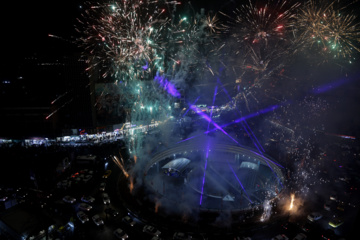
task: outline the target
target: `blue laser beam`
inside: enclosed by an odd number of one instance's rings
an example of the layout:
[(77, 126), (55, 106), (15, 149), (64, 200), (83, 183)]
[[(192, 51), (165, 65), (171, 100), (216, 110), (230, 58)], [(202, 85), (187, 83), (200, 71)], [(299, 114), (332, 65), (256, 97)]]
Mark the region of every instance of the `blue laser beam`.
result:
[[(197, 99), (189, 106), (195, 105), (198, 100), (200, 97), (201, 96), (197, 97)], [(185, 117), (191, 108), (189, 107), (184, 114), (183, 117)]]
[(233, 173), (235, 177), (239, 183), (247, 197), (248, 197), (248, 200), (252, 203), (251, 199), (250, 198), (242, 184), (240, 180), (236, 174), (234, 170), (231, 166), (229, 162), (228, 161), (228, 165), (231, 170)]
[[(205, 179), (207, 166), (208, 157), (209, 149), (209, 145), (210, 143), (208, 142), (207, 150), (206, 154), (205, 163), (203, 179), (202, 186), (200, 201), (200, 205), (202, 204), (203, 192), (204, 187), (205, 183)], [(214, 105), (217, 91), (217, 87), (216, 85), (214, 92), (213, 100), (213, 104), (211, 105)], [(212, 115), (212, 111), (213, 109), (212, 107), (210, 115), (210, 121), (211, 119)], [(207, 129), (208, 131), (210, 124), (210, 122), (209, 120)]]
[(201, 207), (203, 197), (203, 193), (205, 182), (206, 172), (208, 159), (209, 149), (209, 144), (208, 144), (206, 152), (205, 164), (204, 168), (204, 172), (202, 182), (201, 194), (200, 199), (200, 205)]
[(262, 151), (262, 152), (266, 152), (265, 151), (261, 144), (254, 133), (253, 132), (248, 124), (246, 120), (243, 121), (251, 133), (252, 135), (255, 139), (255, 140), (258, 144), (259, 147), (260, 145), (260, 147)]
[(204, 119), (212, 124), (219, 130), (222, 132), (231, 139), (238, 144), (239, 144), (238, 142), (225, 131), (217, 124), (213, 121), (212, 120), (209, 116), (204, 113), (199, 109), (196, 106), (192, 105), (191, 108), (199, 115), (203, 117), (203, 119)]

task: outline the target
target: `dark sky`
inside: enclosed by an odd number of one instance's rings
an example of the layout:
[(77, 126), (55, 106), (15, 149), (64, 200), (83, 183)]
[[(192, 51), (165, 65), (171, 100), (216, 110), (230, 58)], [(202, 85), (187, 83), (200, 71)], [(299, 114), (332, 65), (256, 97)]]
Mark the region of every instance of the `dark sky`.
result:
[(16, 58), (16, 56), (30, 53), (36, 49), (40, 49), (45, 45), (56, 44), (56, 41), (49, 41), (49, 37), (47, 35), (50, 33), (57, 35), (57, 34), (68, 38), (74, 31), (75, 16), (79, 13), (78, 6), (79, 0), (66, 1), (52, 0), (50, 1), (7, 1), (2, 7), (4, 14), (1, 14), (1, 21), (0, 21), (3, 39), (2, 40), (2, 51), (7, 58)]
[[(22, 56), (27, 56), (38, 51), (48, 51), (49, 49), (61, 49), (66, 43), (61, 40), (53, 38), (49, 38), (47, 34), (53, 34), (68, 39), (75, 35), (75, 29), (74, 25), (77, 24), (76, 17), (79, 17), (82, 11), (79, 7), (85, 0), (50, 0), (46, 1), (42, 0), (32, 1), (21, 0), (19, 1), (6, 1), (0, 5), (2, 10), (0, 15), (1, 43), (1, 65), (0, 78), (10, 69), (17, 64), (17, 60)], [(227, 0), (223, 1), (215, 0), (192, 0), (191, 3), (195, 9), (205, 8), (206, 11), (213, 10), (216, 12), (223, 9), (228, 10), (235, 8), (236, 4), (243, 3), (244, 1)], [(358, 99), (359, 94), (353, 94)], [(350, 116), (352, 111), (346, 111)], [(353, 106), (352, 104), (347, 104), (348, 107)], [(359, 117), (353, 119), (355, 120), (360, 119)], [(184, 3), (189, 1), (180, 1)], [(358, 87), (353, 89), (359, 89)]]

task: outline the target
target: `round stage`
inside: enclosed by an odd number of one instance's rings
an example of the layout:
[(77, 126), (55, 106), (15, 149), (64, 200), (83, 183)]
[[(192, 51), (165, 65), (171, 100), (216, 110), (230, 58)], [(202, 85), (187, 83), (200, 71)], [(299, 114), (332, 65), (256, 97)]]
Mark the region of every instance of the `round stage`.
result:
[(235, 212), (242, 212), (261, 207), (278, 196), (283, 189), (284, 176), (282, 171), (283, 167), (273, 159), (268, 156), (253, 149), (229, 144), (215, 143), (209, 141), (195, 142), (188, 141), (183, 143), (178, 144), (166, 150), (156, 153), (146, 165), (144, 169), (144, 184), (156, 195), (155, 199), (156, 205), (169, 212), (179, 212), (180, 214), (184, 211), (197, 212), (201, 211), (212, 212), (220, 212), (224, 211)]

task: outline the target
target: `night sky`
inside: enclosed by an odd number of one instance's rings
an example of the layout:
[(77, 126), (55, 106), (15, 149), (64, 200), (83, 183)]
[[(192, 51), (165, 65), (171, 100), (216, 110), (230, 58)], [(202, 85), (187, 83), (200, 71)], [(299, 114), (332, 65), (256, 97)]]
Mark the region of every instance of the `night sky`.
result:
[[(70, 40), (77, 34), (74, 27), (77, 23), (77, 19), (83, 10), (80, 7), (84, 1), (79, 0), (63, 1), (55, 0), (53, 1), (7, 1), (2, 4), (3, 13), (0, 16), (0, 27), (2, 31), (1, 58), (1, 67), (0, 77), (3, 79), (14, 73), (18, 60), (25, 56), (31, 55), (37, 52), (41, 52), (46, 53), (51, 51), (61, 53), (63, 49), (70, 50), (74, 49), (78, 50), (77, 47), (65, 41)], [(327, 93), (330, 102), (334, 104), (334, 107), (342, 109), (342, 114), (333, 115), (333, 120), (331, 124), (335, 125), (341, 120), (347, 119), (347, 123), (335, 127), (345, 130), (352, 124), (357, 129), (349, 130), (347, 134), (359, 132), (357, 124), (360, 118), (355, 104), (360, 102), (358, 91), (359, 87), (358, 81), (352, 81), (335, 91), (331, 91)], [(224, 8), (231, 9), (236, 6), (236, 1), (203, 1), (191, 1), (194, 9), (205, 8), (206, 12), (213, 10), (216, 12)], [(50, 33), (66, 40), (48, 37)], [(345, 100), (343, 93), (347, 96)], [(328, 81), (335, 81), (334, 78)]]
[(1, 18), (0, 23), (3, 34), (2, 43), (2, 60), (5, 65), (5, 69), (14, 65), (19, 57), (26, 56), (38, 51), (46, 51), (50, 48), (56, 49), (65, 44), (56, 39), (49, 39), (48, 34), (58, 35), (67, 39), (74, 35), (74, 25), (76, 21), (75, 17), (80, 14), (79, 7), (80, 1), (56, 1), (8, 1), (1, 6), (5, 14), (1, 14)]

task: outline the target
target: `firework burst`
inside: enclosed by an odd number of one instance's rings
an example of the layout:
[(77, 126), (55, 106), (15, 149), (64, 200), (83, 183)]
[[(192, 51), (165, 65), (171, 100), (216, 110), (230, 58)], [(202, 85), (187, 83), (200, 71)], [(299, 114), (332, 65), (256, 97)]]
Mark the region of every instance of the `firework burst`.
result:
[(237, 8), (230, 14), (220, 12), (228, 19), (225, 33), (227, 33), (233, 41), (229, 41), (231, 45), (228, 49), (231, 57), (227, 65), (232, 66), (235, 79), (238, 79), (238, 97), (245, 100), (247, 107), (248, 105), (247, 96), (252, 92), (253, 88), (259, 88), (268, 80), (279, 73), (290, 58), (288, 56), (293, 54), (293, 33), (296, 10), (300, 7), (300, 3), (296, 1), (285, 1), (269, 0), (264, 3), (257, 2), (250, 0)]
[(214, 70), (214, 66), (221, 47), (219, 43), (222, 29), (222, 25), (216, 15), (206, 15), (203, 11), (200, 13), (196, 13), (192, 16), (184, 13), (175, 17), (172, 22), (167, 35), (168, 44), (166, 50), (164, 64), (165, 74), (176, 86), (180, 86), (186, 92), (187, 86), (195, 84), (197, 81), (202, 80), (207, 76), (203, 74), (216, 74), (216, 70)]
[(316, 2), (313, 0), (309, 0), (300, 10), (296, 18), (297, 20), (296, 25), (298, 26), (297, 41), (301, 49), (307, 48), (314, 52), (318, 52), (324, 57), (326, 62), (330, 58), (337, 59), (344, 59), (350, 62), (354, 60), (354, 56), (356, 52), (360, 52), (359, 46), (360, 38), (360, 30), (359, 23), (356, 16), (352, 13), (351, 9), (357, 1), (341, 1), (322, 1)]
[(222, 14), (232, 19), (231, 24), (228, 29), (235, 33), (231, 34), (236, 38), (238, 42), (246, 42), (252, 44), (264, 42), (267, 44), (269, 40), (275, 39), (282, 40), (286, 37), (286, 32), (292, 25), (292, 23), (295, 18), (295, 10), (301, 5), (297, 2), (293, 3), (289, 1), (268, 0), (266, 4), (262, 5), (259, 3), (254, 3), (250, 0), (246, 4), (242, 5), (234, 11), (236, 17), (231, 17), (227, 14)]
[[(80, 25), (77, 29), (84, 37), (78, 38), (79, 46), (84, 49), (90, 66), (88, 70), (97, 67), (102, 70), (102, 76), (105, 77), (109, 75), (117, 77), (126, 74), (121, 78), (130, 80), (137, 75), (138, 71), (143, 71), (142, 66), (147, 66), (146, 69), (149, 70), (158, 64), (161, 64), (163, 49), (164, 51), (163, 31), (166, 31), (166, 26), (169, 22), (166, 12), (165, 6), (158, 5), (156, 1), (152, 2), (134, 1), (119, 1), (111, 4), (95, 5), (88, 3), (88, 8), (82, 16), (83, 20), (79, 20)], [(178, 4), (174, 0), (171, 4)]]

